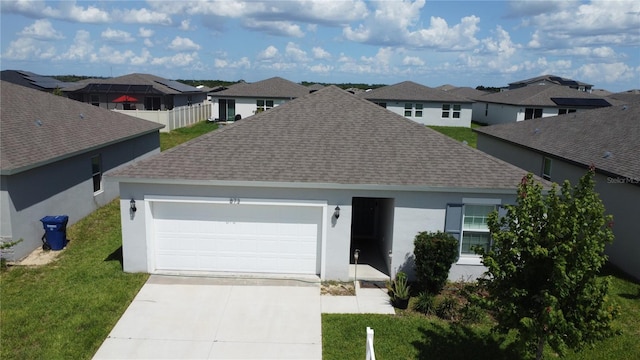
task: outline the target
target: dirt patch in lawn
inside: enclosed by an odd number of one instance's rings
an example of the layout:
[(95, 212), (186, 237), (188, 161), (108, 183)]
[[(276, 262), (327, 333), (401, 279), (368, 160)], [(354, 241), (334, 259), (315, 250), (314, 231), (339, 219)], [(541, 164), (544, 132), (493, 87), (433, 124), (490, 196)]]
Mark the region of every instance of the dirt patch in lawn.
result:
[(355, 287), (353, 282), (345, 282), (329, 281), (325, 281), (327, 282), (322, 282), (321, 287), (321, 295), (338, 296), (355, 296)]
[(8, 265), (13, 266), (40, 266), (48, 264), (56, 260), (57, 258), (65, 249), (56, 251), (52, 250), (43, 250), (42, 247), (38, 247), (26, 257), (20, 261), (12, 262), (8, 262)]

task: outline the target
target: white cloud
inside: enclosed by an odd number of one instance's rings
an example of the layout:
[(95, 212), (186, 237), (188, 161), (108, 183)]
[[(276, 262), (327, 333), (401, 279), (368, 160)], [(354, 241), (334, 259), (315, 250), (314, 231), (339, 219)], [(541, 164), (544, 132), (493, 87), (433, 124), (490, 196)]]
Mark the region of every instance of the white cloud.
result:
[(58, 3), (61, 8), (53, 10), (52, 8), (50, 16), (56, 18), (85, 23), (105, 23), (112, 22), (112, 18), (108, 12), (91, 5), (86, 7), (82, 7), (76, 6), (76, 1), (63, 1)]
[(176, 36), (172, 41), (168, 47), (170, 49), (176, 51), (185, 51), (200, 50), (201, 46), (192, 41), (191, 39), (178, 36)]
[(151, 62), (152, 65), (162, 65), (166, 67), (175, 67), (182, 68), (186, 67), (191, 66), (197, 62), (198, 56), (196, 52), (191, 53), (179, 53), (172, 56), (156, 58), (154, 58)]
[(161, 12), (149, 11), (151, 10), (144, 8), (139, 9), (133, 9), (115, 10), (113, 14), (113, 18), (116, 18), (120, 21), (126, 23), (141, 24), (172, 25), (172, 20), (168, 14)]
[(578, 75), (584, 78), (588, 81), (601, 81), (607, 83), (613, 83), (624, 80), (636, 78), (637, 79), (640, 74), (636, 68), (636, 70), (624, 63), (620, 62), (613, 63), (596, 63), (586, 64), (577, 69)]
[(135, 38), (131, 34), (127, 32), (122, 30), (117, 30), (108, 28), (101, 33), (101, 37), (106, 41), (114, 43), (128, 43), (135, 42)]
[(322, 64), (315, 64), (317, 65), (310, 66), (309, 69), (311, 71), (314, 73), (328, 73), (332, 71), (333, 71), (334, 67), (330, 65)]
[(140, 55), (131, 57), (131, 64), (134, 65), (143, 65), (149, 62), (152, 58), (152, 56), (148, 49), (144, 48), (143, 48)]
[(322, 48), (320, 47), (313, 47), (312, 49), (313, 55), (315, 59), (329, 59), (331, 58), (331, 54)]
[(445, 19), (438, 17), (431, 17), (429, 28), (415, 31), (408, 34), (408, 44), (418, 47), (433, 47), (445, 50), (468, 50), (478, 45), (479, 41), (475, 36), (479, 29), (478, 25), (480, 18), (473, 16), (468, 16), (461, 19), (460, 23), (450, 27), (447, 23)]
[(421, 59), (419, 57), (413, 56), (407, 56), (403, 59), (402, 63), (403, 65), (412, 66), (421, 66), (425, 65), (425, 62)]
[(54, 40), (63, 39), (64, 37), (62, 33), (54, 29), (50, 21), (45, 19), (40, 19), (35, 21), (32, 25), (26, 27), (18, 34), (21, 36), (27, 37), (40, 40)]
[(233, 62), (231, 62), (225, 59), (222, 59), (218, 58), (214, 59), (214, 67), (217, 68), (233, 68), (231, 69), (240, 68), (245, 68), (247, 69), (251, 67), (251, 63), (249, 59), (247, 57), (243, 57), (237, 61)]
[(147, 48), (154, 47), (155, 43), (154, 45), (153, 41), (148, 38), (145, 38), (143, 41), (144, 46), (149, 47)]
[(265, 49), (258, 54), (257, 57), (258, 60), (270, 60), (274, 58), (278, 55), (278, 51), (279, 52), (277, 48), (271, 45)]
[(191, 30), (190, 24), (190, 20), (186, 19), (181, 21), (179, 29), (185, 31)]
[(304, 35), (299, 25), (294, 24), (288, 21), (262, 21), (251, 19), (246, 19), (243, 23), (245, 27), (255, 31), (265, 32), (266, 33), (277, 36), (303, 37)]
[(99, 49), (98, 54), (94, 53), (90, 55), (90, 61), (94, 63), (122, 64), (126, 64), (129, 60), (135, 56), (134, 52), (131, 50), (120, 51), (108, 46), (103, 46)]
[(94, 47), (89, 32), (85, 30), (78, 30), (74, 39), (73, 43), (70, 45), (69, 49), (58, 58), (60, 60), (81, 60), (88, 59), (93, 51)]
[(153, 30), (142, 27), (140, 27), (138, 33), (138, 35), (139, 37), (148, 38), (154, 35), (155, 32)]
[(47, 44), (32, 38), (28, 38), (19, 38), (16, 40), (11, 42), (2, 57), (3, 59), (18, 60), (51, 59), (55, 54), (55, 48)]
[(285, 49), (285, 53), (287, 57), (295, 61), (302, 62), (306, 62), (310, 60), (307, 55), (307, 53), (299, 48), (299, 46), (292, 42), (289, 42), (286, 47)]

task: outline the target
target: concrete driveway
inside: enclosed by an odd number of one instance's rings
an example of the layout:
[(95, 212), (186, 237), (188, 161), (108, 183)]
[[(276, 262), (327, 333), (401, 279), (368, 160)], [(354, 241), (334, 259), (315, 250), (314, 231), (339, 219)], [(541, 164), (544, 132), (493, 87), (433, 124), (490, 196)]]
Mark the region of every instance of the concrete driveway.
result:
[(145, 284), (95, 355), (95, 359), (322, 359), (321, 323), (321, 299), (318, 281), (274, 280), (252, 280), (188, 277), (157, 276), (153, 275)]

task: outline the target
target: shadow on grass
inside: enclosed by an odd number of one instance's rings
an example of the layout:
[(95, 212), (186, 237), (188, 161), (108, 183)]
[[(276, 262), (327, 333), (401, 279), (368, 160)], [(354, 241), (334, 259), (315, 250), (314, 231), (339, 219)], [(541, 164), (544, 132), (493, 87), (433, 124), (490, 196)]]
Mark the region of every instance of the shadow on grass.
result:
[(104, 259), (104, 261), (118, 261), (120, 264), (121, 268), (123, 268), (123, 249), (121, 245), (120, 247), (113, 252)]
[(519, 356), (512, 347), (502, 345), (502, 341), (498, 337), (487, 332), (480, 333), (470, 327), (458, 324), (453, 324), (449, 326), (444, 326), (437, 324), (433, 324), (428, 328), (423, 327), (419, 329), (423, 336), (422, 341), (414, 341), (413, 344), (419, 352), (418, 359), (427, 359), (432, 360), (445, 359), (450, 360), (465, 359), (490, 359), (494, 360), (507, 359), (517, 359)]

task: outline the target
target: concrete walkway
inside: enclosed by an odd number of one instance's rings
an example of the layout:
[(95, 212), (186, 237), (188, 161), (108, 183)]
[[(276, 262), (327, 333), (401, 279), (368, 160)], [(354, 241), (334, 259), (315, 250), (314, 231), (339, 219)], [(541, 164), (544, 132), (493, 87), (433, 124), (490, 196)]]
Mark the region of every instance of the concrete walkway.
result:
[(319, 279), (249, 279), (163, 276), (153, 275), (142, 288), (95, 355), (95, 359), (322, 359), (322, 347), (321, 313), (372, 313), (395, 314), (385, 291), (378, 289), (357, 289), (357, 296), (321, 296)]

